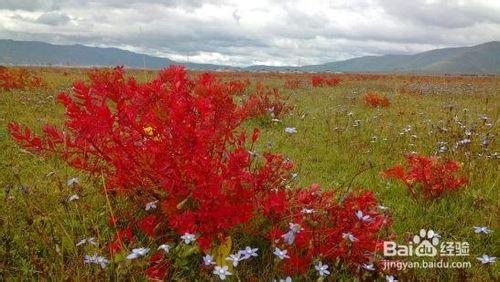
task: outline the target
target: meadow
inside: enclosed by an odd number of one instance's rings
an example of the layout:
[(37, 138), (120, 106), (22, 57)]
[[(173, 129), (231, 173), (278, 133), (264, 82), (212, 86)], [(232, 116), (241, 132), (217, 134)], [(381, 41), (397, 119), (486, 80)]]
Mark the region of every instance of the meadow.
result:
[[(238, 81), (248, 84), (247, 88), (234, 98), (239, 103), (258, 88), (259, 83), (278, 90), (283, 104), (290, 108), (277, 116), (265, 115), (245, 120), (238, 130), (250, 132), (255, 128), (260, 128), (260, 136), (252, 150), (281, 153), (294, 163), (293, 176), (286, 184), (288, 190), (319, 183), (326, 191), (334, 191), (338, 199), (350, 192), (370, 189), (392, 220), (389, 233), (392, 240), (402, 244), (411, 240), (422, 229), (438, 232), (441, 241), (468, 242), (470, 248), (467, 256), (435, 257), (403, 257), (402, 261), (449, 261), (470, 262), (470, 268), (413, 268), (389, 272), (398, 281), (428, 280), (451, 281), (498, 281), (500, 274), (498, 263), (482, 263), (478, 258), (484, 254), (495, 258), (499, 253), (499, 166), (500, 152), (497, 140), (500, 100), (500, 77), (387, 75), (379, 74), (335, 74), (340, 82), (318, 88), (311, 85), (312, 74), (250, 73), (232, 73), (216, 72), (215, 76), (225, 81)], [(73, 80), (88, 80), (85, 69), (33, 68), (28, 70), (41, 78), (44, 84), (25, 89), (0, 90), (0, 280), (36, 279), (65, 280), (146, 280), (144, 273), (148, 260), (128, 260), (122, 257), (112, 260), (107, 249), (116, 232), (115, 226), (108, 223), (110, 207), (126, 207), (128, 203), (122, 198), (112, 200), (102, 191), (103, 179), (94, 177), (67, 165), (64, 159), (51, 156), (41, 157), (19, 146), (11, 137), (7, 128), (12, 121), (28, 126), (38, 133), (46, 123), (62, 126), (64, 122), (64, 107), (56, 100), (57, 92), (71, 91)], [(413, 153), (457, 161), (467, 182), (464, 186), (435, 198), (413, 197), (403, 181), (382, 177), (382, 171), (405, 162), (405, 155)], [(273, 267), (264, 267), (266, 260), (272, 266), (272, 255), (262, 254), (262, 260), (246, 262), (227, 277), (229, 281), (268, 281), (279, 278)], [(388, 279), (388, 274), (370, 275), (361, 267), (348, 270), (330, 265), (330, 275), (320, 279), (327, 281)], [(198, 268), (190, 259), (178, 274), (171, 274), (168, 279), (181, 281), (200, 280), (219, 280), (209, 271), (198, 275)], [(372, 107), (362, 98), (371, 91), (388, 98), (390, 105), (383, 107)], [(106, 268), (84, 263), (84, 256), (95, 253), (107, 257), (111, 262)], [(149, 81), (157, 75), (154, 71), (127, 70), (127, 75), (136, 77), (140, 81)], [(319, 277), (311, 264), (311, 270), (293, 281), (315, 280)], [(474, 226), (489, 228), (487, 234), (475, 232)], [(83, 239), (90, 237), (98, 243), (77, 244)], [(142, 246), (146, 247), (149, 241), (141, 238)], [(70, 179), (79, 179), (75, 186)]]

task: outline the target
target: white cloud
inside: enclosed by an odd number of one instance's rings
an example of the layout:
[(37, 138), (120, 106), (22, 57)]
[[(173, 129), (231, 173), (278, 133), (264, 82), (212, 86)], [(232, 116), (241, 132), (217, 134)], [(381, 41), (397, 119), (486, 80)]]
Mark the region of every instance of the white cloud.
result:
[(500, 39), (500, 1), (426, 0), (405, 1), (393, 0), (344, 0), (340, 1), (306, 0), (286, 0), (282, 1), (262, 0), (245, 1), (213, 0), (204, 1), (200, 0), (134, 0), (130, 1), (114, 0), (97, 1), (71, 0), (3, 0), (0, 4), (0, 37), (22, 40), (38, 40), (64, 44), (77, 43), (99, 46), (113, 46), (184, 61), (188, 58), (192, 62), (239, 65), (260, 64), (288, 65), (321, 63), (365, 55), (413, 53), (441, 47), (472, 45)]

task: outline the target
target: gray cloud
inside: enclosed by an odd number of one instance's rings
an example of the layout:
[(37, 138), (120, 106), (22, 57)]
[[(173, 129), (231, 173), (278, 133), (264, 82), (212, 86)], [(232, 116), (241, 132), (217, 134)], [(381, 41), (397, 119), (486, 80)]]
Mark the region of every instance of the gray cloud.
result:
[(130, 1), (112, 0), (95, 1), (75, 0), (0, 0), (0, 37), (22, 40), (39, 40), (63, 44), (79, 43), (95, 46), (112, 46), (182, 60), (189, 56), (192, 62), (232, 64), (236, 65), (263, 64), (286, 65), (319, 63), (365, 55), (396, 54), (408, 54), (443, 47), (470, 45), (500, 39), (500, 1), (432, 1), (362, 0), (338, 1), (288, 0), (284, 1), (258, 0), (250, 1), (204, 0), (134, 0)]
[(62, 13), (54, 12), (49, 12), (43, 14), (36, 19), (36, 22), (39, 23), (53, 26), (62, 25), (67, 23), (70, 22), (71, 18), (67, 15)]

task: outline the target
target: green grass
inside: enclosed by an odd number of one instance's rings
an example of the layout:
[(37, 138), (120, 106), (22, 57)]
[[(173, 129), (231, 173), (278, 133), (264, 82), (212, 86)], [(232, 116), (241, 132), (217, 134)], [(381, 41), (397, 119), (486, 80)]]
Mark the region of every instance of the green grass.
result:
[[(256, 120), (247, 122), (246, 128), (260, 127), (262, 133), (257, 149), (283, 153), (296, 164), (295, 171), (300, 175), (293, 185), (304, 187), (316, 182), (328, 189), (336, 189), (339, 196), (347, 192), (362, 189), (372, 189), (383, 204), (389, 208), (393, 218), (393, 230), (399, 242), (403, 242), (422, 228), (435, 230), (440, 233), (443, 241), (467, 241), (470, 245), (470, 256), (456, 259), (470, 261), (473, 266), (469, 269), (410, 269), (399, 275), (402, 279), (439, 280), (447, 281), (468, 279), (479, 281), (500, 279), (498, 263), (482, 266), (476, 258), (484, 253), (494, 256), (499, 256), (499, 184), (499, 157), (485, 158), (500, 149), (495, 139), (498, 135), (500, 79), (465, 78), (453, 80), (430, 78), (409, 82), (410, 77), (387, 77), (361, 81), (349, 80), (337, 87), (294, 90), (283, 90), (294, 109), (279, 122)], [(84, 71), (72, 70), (67, 77), (54, 70), (40, 70), (48, 84), (47, 90), (0, 92), (0, 202), (0, 279), (49, 277), (55, 280), (69, 279), (74, 280), (114, 279), (143, 280), (141, 264), (123, 263), (104, 270), (83, 264), (83, 254), (103, 253), (104, 246), (76, 248), (75, 244), (82, 238), (92, 235), (103, 244), (110, 241), (114, 231), (107, 225), (108, 211), (105, 197), (100, 191), (101, 183), (71, 169), (60, 160), (40, 158), (22, 150), (9, 138), (6, 128), (9, 121), (16, 121), (37, 129), (46, 123), (62, 124), (63, 108), (55, 103), (54, 96), (58, 91), (68, 89), (75, 78), (84, 79)], [(467, 188), (435, 200), (414, 200), (401, 182), (383, 180), (379, 174), (385, 168), (403, 161), (404, 154), (413, 151), (425, 154), (435, 154), (438, 141), (445, 141), (451, 147), (464, 136), (457, 120), (473, 130), (472, 145), (442, 155), (461, 162), (470, 182)], [(372, 109), (364, 105), (360, 95), (369, 90), (381, 93), (391, 98), (391, 106), (383, 109)], [(432, 89), (423, 95), (399, 93), (397, 89), (408, 83), (423, 89)], [(67, 179), (79, 175), (83, 185), (76, 191), (66, 185)], [(478, 235), (473, 232), (472, 226), (488, 226), (495, 231), (489, 235)], [(487, 152), (480, 147), (481, 139), (488, 135), (492, 141)], [(260, 80), (267, 84), (282, 86), (282, 81), (275, 77)], [(493, 125), (488, 128), (478, 117), (486, 113)], [(286, 126), (297, 127), (298, 134), (288, 135), (283, 131)], [(68, 204), (67, 198), (76, 192), (82, 196), (80, 200)], [(413, 130), (401, 135), (402, 130), (410, 124)], [(437, 125), (448, 128), (446, 132), (439, 131)], [(359, 126), (354, 126), (356, 120), (360, 121)]]

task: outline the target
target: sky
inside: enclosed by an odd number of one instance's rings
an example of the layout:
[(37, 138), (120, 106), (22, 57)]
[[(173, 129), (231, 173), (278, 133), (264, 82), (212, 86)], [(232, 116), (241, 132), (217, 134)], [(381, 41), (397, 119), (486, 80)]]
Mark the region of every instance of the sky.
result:
[(56, 44), (80, 44), (102, 47), (116, 47), (142, 53), (169, 58), (181, 62), (212, 63), (239, 66), (262, 64), (269, 65), (303, 65), (324, 63), (367, 55), (410, 54), (443, 47), (470, 46), (500, 39), (500, 0), (338, 0), (325, 1), (319, 0), (240, 0), (236, 1), (216, 0), (50, 0), (0, 0), (0, 39), (29, 40), (43, 41)]

